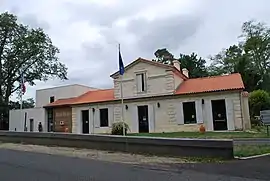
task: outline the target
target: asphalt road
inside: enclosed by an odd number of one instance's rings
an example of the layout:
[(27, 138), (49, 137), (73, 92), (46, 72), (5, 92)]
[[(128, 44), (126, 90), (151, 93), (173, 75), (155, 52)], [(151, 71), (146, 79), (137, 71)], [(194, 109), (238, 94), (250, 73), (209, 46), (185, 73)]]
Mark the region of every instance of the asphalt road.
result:
[(172, 165), (154, 166), (132, 165), (99, 161), (95, 160), (83, 159), (60, 156), (43, 154), (0, 149), (0, 180), (3, 181), (82, 181), (168, 181), (166, 180), (175, 181), (184, 181), (188, 180), (197, 181), (229, 181), (227, 180), (234, 181), (258, 181), (269, 180), (270, 176), (269, 167), (270, 169), (270, 157), (246, 161), (234, 161), (223, 164), (180, 164)]

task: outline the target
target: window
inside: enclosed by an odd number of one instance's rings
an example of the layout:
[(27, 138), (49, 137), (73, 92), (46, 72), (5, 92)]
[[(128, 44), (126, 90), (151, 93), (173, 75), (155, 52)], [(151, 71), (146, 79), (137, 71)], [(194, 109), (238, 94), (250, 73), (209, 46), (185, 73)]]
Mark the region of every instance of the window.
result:
[(51, 96), (50, 99), (50, 103), (54, 102), (54, 96)]
[(29, 119), (30, 123), (30, 132), (33, 132), (34, 128), (34, 119)]
[(48, 119), (53, 119), (53, 110), (52, 109), (48, 109), (47, 111), (48, 115)]
[(184, 124), (193, 124), (197, 123), (196, 118), (196, 113), (195, 102), (184, 102), (183, 105), (184, 122)]
[(48, 109), (47, 111), (48, 117), (48, 123), (47, 127), (48, 125), (47, 129), (48, 127), (48, 132), (50, 132), (54, 131), (54, 126), (53, 122), (54, 124), (54, 119), (53, 110), (52, 109)]
[(108, 127), (108, 109), (106, 108), (102, 109), (100, 109), (100, 127)]
[(137, 90), (139, 92), (145, 92), (146, 90), (146, 74), (144, 73), (139, 73), (141, 74), (136, 74), (136, 78)]

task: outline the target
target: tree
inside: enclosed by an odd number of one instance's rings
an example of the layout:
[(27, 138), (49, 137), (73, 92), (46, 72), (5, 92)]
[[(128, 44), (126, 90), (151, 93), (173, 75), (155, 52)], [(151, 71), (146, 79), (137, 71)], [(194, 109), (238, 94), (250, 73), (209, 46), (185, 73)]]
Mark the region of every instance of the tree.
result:
[(165, 64), (169, 64), (171, 65), (173, 64), (172, 60), (177, 60), (181, 63), (181, 67), (183, 68), (187, 68), (189, 72), (189, 77), (194, 78), (207, 76), (208, 75), (207, 70), (205, 65), (206, 63), (206, 61), (200, 57), (197, 57), (197, 54), (193, 53), (191, 53), (191, 55), (180, 54), (180, 57), (177, 59), (175, 59), (173, 54), (169, 52), (166, 48), (162, 48), (164, 49), (159, 49), (153, 54), (156, 56), (156, 60), (152, 60), (155, 61), (160, 62)]
[(252, 91), (259, 88), (258, 81), (261, 79), (253, 65), (252, 64), (252, 62), (249, 57), (245, 53), (243, 47), (240, 45), (235, 45), (231, 46), (227, 49), (223, 50), (215, 56), (211, 57), (212, 63), (208, 69), (210, 71), (208, 71), (210, 75), (218, 75), (236, 73), (240, 73), (241, 75), (247, 91), (251, 92)]
[(270, 28), (265, 25), (264, 23), (260, 22), (252, 21), (248, 21), (243, 24), (242, 29), (242, 34), (240, 37), (246, 54), (252, 61), (252, 65), (257, 71), (260, 76), (260, 80), (258, 82), (259, 85), (261, 82), (261, 88), (265, 90), (270, 91), (270, 79), (269, 81), (270, 75), (270, 69), (269, 71), (270, 65)]
[(259, 124), (257, 120), (256, 118), (255, 120), (255, 116), (259, 116), (261, 110), (265, 110), (270, 108), (270, 97), (269, 93), (263, 90), (256, 90), (252, 92), (251, 91), (249, 98), (249, 102), (250, 114), (252, 122), (252, 123), (257, 125)]
[(172, 64), (172, 60), (173, 62), (174, 56), (165, 48), (161, 48), (163, 49), (158, 49), (154, 54), (156, 57), (158, 62), (164, 63), (165, 64)]
[(57, 54), (59, 53), (59, 49), (53, 45), (49, 36), (41, 28), (33, 29), (25, 25), (18, 23), (15, 15), (14, 15), (7, 12), (0, 14), (0, 121), (7, 119), (9, 98), (13, 93), (19, 93), (21, 76), (23, 74), (25, 82), (27, 82), (30, 86), (35, 85), (35, 81), (45, 81), (53, 77), (63, 79), (67, 79), (67, 68), (58, 59)]
[(257, 89), (261, 89), (265, 90), (270, 91), (270, 74), (269, 70), (270, 62), (270, 29), (266, 25), (262, 23), (258, 23), (254, 21), (249, 21), (242, 24), (242, 33), (239, 37), (239, 42), (237, 45), (233, 45), (217, 54), (216, 56), (211, 57), (212, 63), (208, 70), (211, 75), (217, 75), (233, 73), (237, 72), (240, 73), (243, 79), (246, 89), (250, 92)]
[(197, 57), (197, 53), (196, 55), (194, 52), (190, 55), (180, 54), (180, 58), (178, 60), (180, 61), (181, 65), (183, 68), (187, 68), (189, 72), (189, 77), (192, 78), (204, 77), (208, 76), (208, 74), (206, 66), (205, 67), (206, 61), (200, 57)]
[[(32, 98), (30, 98), (26, 100), (23, 100), (22, 108), (25, 109), (30, 108), (34, 108), (35, 104), (34, 99)], [(9, 104), (9, 110), (18, 109), (20, 109), (21, 103), (18, 101), (10, 101)]]

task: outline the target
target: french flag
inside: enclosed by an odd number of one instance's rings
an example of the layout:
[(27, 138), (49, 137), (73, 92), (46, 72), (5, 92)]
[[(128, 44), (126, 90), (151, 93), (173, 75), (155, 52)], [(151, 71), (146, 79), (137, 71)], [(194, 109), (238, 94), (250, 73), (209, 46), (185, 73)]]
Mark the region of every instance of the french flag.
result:
[(20, 72), (21, 76), (20, 74), (21, 78), (21, 93), (24, 94), (25, 94), (26, 90), (26, 88), (24, 78), (23, 72), (22, 71)]

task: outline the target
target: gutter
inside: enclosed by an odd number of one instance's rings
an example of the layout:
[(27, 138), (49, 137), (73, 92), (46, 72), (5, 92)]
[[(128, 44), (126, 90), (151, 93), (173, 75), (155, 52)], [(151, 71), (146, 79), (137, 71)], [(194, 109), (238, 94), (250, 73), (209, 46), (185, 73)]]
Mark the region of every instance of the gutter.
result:
[(244, 123), (243, 110), (243, 105), (242, 107), (243, 102), (242, 91), (239, 93), (240, 99), (240, 104), (241, 112), (241, 116), (242, 120), (241, 118), (242, 122), (241, 120), (242, 124), (242, 130), (244, 130)]

